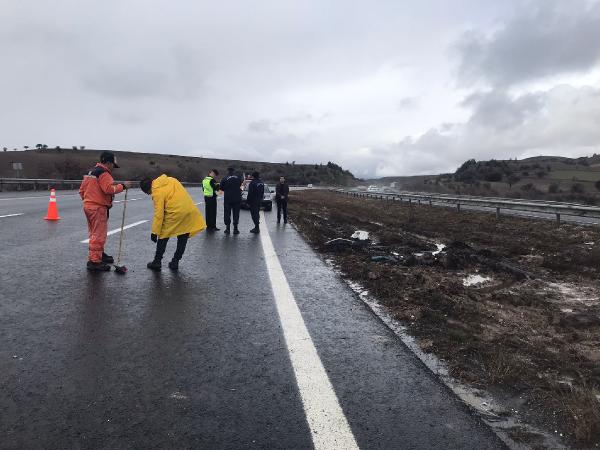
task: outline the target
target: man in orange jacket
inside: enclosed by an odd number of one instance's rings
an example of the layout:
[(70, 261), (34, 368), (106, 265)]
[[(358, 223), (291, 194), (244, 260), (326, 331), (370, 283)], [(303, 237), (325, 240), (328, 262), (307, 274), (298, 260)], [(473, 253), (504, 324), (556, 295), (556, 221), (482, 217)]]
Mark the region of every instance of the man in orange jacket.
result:
[(112, 206), (114, 196), (131, 187), (131, 182), (128, 181), (122, 184), (115, 184), (111, 173), (113, 169), (118, 168), (115, 155), (110, 152), (103, 152), (100, 157), (100, 162), (84, 176), (79, 192), (83, 202), (83, 208), (87, 219), (89, 239), (89, 259), (87, 263), (87, 269), (91, 271), (109, 271), (114, 258), (104, 253), (104, 247), (107, 237), (108, 211)]

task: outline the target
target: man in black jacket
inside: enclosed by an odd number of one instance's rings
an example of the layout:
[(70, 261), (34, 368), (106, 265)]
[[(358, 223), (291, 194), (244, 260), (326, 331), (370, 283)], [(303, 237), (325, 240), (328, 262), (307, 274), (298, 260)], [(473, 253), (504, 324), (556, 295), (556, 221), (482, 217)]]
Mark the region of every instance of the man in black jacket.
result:
[(279, 182), (276, 186), (276, 192), (277, 214), (277, 223), (281, 223), (281, 213), (283, 212), (284, 223), (287, 223), (288, 219), (287, 212), (287, 208), (289, 191), (289, 187), (285, 180), (285, 177), (281, 176)]
[(264, 183), (260, 180), (258, 172), (253, 172), (252, 176), (252, 180), (249, 185), (248, 189), (247, 202), (250, 208), (251, 216), (255, 226), (250, 232), (256, 234), (260, 233), (259, 225), (260, 214), (259, 216), (260, 206), (264, 196)]
[(242, 178), (235, 174), (235, 171), (233, 167), (228, 167), (228, 175), (220, 182), (220, 190), (224, 192), (224, 222), (226, 226), (225, 233), (230, 234), (231, 216), (233, 212), (233, 218), (234, 234), (239, 234), (238, 226), (241, 204), (241, 194)]

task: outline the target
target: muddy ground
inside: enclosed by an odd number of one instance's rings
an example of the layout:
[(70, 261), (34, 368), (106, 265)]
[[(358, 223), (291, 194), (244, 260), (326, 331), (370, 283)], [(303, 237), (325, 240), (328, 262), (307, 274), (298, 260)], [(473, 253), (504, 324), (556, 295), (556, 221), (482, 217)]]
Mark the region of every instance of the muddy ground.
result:
[[(314, 248), (330, 259), (347, 279), (360, 283), (400, 321), (419, 342), (423, 351), (434, 353), (448, 365), (451, 375), (460, 381), (491, 392), (524, 420), (554, 433), (562, 433), (569, 445), (578, 448), (598, 448), (600, 440), (600, 228), (564, 224), (557, 230), (555, 222), (504, 217), (499, 219), (490, 214), (404, 204), (371, 199), (360, 199), (325, 191), (292, 192), (290, 203), (291, 220)], [(535, 436), (515, 430), (514, 436), (539, 448)], [(370, 233), (367, 241), (350, 237), (359, 229)]]

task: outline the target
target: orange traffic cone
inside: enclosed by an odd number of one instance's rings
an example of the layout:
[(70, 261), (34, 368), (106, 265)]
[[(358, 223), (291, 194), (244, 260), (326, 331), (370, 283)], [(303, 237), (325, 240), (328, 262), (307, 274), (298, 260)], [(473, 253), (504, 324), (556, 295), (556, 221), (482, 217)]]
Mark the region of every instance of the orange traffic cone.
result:
[(59, 220), (60, 218), (58, 215), (58, 210), (56, 198), (56, 193), (55, 189), (51, 189), (50, 197), (48, 207), (47, 213), (46, 217), (43, 218), (46, 220)]

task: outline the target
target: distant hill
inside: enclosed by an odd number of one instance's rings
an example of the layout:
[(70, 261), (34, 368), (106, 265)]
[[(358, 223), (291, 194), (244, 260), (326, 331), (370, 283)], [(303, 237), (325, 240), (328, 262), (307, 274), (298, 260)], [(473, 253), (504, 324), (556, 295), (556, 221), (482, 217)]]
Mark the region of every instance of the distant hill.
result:
[(490, 196), (498, 196), (580, 202), (591, 204), (600, 204), (600, 155), (595, 154), (590, 157), (573, 158), (554, 156), (541, 156), (517, 160), (501, 160), (479, 161), (472, 159), (465, 162), (453, 174), (428, 175), (401, 177), (388, 177), (368, 182), (382, 186), (389, 186), (394, 182), (397, 189), (445, 193)]
[[(302, 184), (352, 186), (356, 184), (356, 180), (352, 173), (331, 162), (324, 164), (305, 164), (258, 162), (204, 158), (185, 156), (117, 151), (111, 150), (116, 154), (121, 168), (115, 171), (115, 178), (137, 180), (147, 177), (152, 177), (165, 173), (182, 181), (199, 182), (203, 179), (211, 168), (216, 168), (223, 175), (228, 166), (234, 166), (238, 171), (248, 173), (255, 170), (259, 171), (263, 180), (272, 183), (279, 180), (279, 176), (284, 175), (290, 184)], [(0, 152), (0, 177), (16, 177), (11, 162), (19, 162), (24, 165), (20, 177), (27, 178), (79, 179), (97, 161), (102, 150), (96, 149), (72, 149), (56, 148), (19, 151), (10, 151)]]

